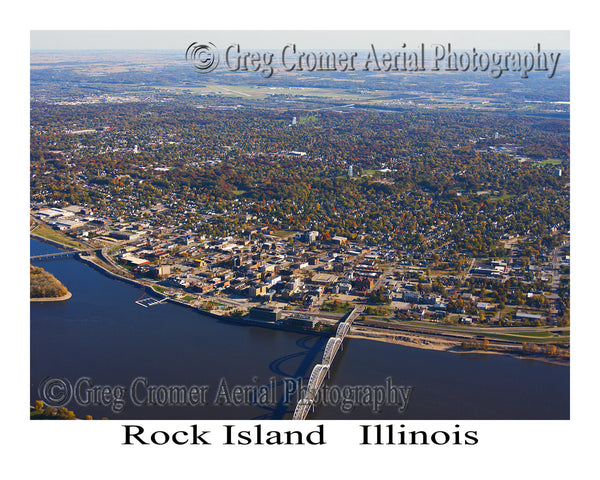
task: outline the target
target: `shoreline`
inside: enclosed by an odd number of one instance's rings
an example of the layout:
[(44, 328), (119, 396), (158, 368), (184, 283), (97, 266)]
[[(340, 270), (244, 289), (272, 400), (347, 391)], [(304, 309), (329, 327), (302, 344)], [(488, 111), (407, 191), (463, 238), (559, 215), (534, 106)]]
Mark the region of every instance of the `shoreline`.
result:
[(72, 293), (70, 292), (66, 292), (68, 293), (60, 297), (45, 297), (31, 298), (30, 296), (30, 302), (54, 302), (65, 301), (71, 298), (72, 297)]
[[(460, 348), (460, 342), (434, 339), (415, 335), (409, 335), (404, 332), (397, 334), (383, 333), (365, 330), (355, 331), (350, 330), (347, 335), (348, 338), (353, 338), (377, 341), (408, 347), (454, 353), (471, 353), (505, 355), (522, 360), (527, 359), (564, 366), (570, 366), (570, 358), (564, 359), (533, 355), (529, 356), (507, 351), (479, 350), (464, 350)], [(153, 294), (171, 303), (193, 309), (211, 318), (236, 324), (289, 331), (319, 335), (324, 335), (324, 333), (292, 329), (279, 326), (250, 322), (246, 323), (241, 319), (204, 311), (195, 306), (167, 296), (158, 292), (148, 285), (136, 279), (124, 277), (108, 269), (103, 265), (93, 261), (91, 257), (80, 254), (76, 254), (74, 258), (83, 262), (112, 278), (141, 287)], [(34, 301), (62, 301), (71, 297), (70, 291), (67, 296), (55, 299), (39, 299)], [(58, 242), (48, 241), (55, 244)]]
[(49, 239), (31, 232), (30, 231), (30, 236), (34, 240), (39, 241), (43, 243), (46, 243), (57, 248), (62, 249), (65, 251), (72, 252), (76, 253), (81, 251), (75, 247), (69, 245), (63, 244), (55, 240)]
[(146, 292), (151, 294), (167, 302), (191, 309), (202, 315), (218, 321), (223, 321), (243, 326), (257, 326), (261, 328), (265, 328), (291, 332), (316, 335), (320, 336), (329, 335), (328, 333), (312, 331), (275, 324), (252, 319), (245, 319), (242, 317), (235, 317), (227, 315), (221, 315), (203, 310), (196, 306), (168, 296), (155, 290), (150, 286), (138, 280), (121, 276), (102, 265), (92, 260), (91, 257), (79, 254), (74, 258), (83, 262), (105, 275), (118, 281), (124, 281), (138, 287), (144, 288)]
[(459, 354), (478, 354), (503, 355), (522, 360), (533, 360), (556, 365), (570, 367), (570, 358), (566, 358), (547, 357), (539, 355), (523, 355), (517, 352), (486, 350), (467, 350), (461, 349), (459, 342), (451, 342), (442, 340), (438, 341), (422, 337), (403, 334), (399, 335), (382, 334), (375, 332), (351, 332), (347, 334), (347, 338), (352, 338), (376, 341), (425, 350), (431, 350)]

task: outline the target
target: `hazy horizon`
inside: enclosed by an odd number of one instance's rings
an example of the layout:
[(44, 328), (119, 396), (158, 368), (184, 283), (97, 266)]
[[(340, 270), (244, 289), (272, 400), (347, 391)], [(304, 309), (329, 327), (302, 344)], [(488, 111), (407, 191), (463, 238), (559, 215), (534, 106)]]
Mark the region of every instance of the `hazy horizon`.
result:
[(180, 50), (193, 42), (212, 42), (219, 48), (224, 48), (233, 43), (238, 43), (247, 48), (264, 49), (280, 48), (289, 43), (300, 43), (303, 49), (368, 49), (372, 43), (379, 48), (401, 48), (404, 43), (407, 49), (413, 48), (422, 44), (450, 44), (457, 49), (485, 49), (526, 50), (535, 48), (539, 42), (544, 50), (570, 51), (570, 32), (563, 30), (550, 31), (544, 30), (476, 30), (466, 31), (452, 30), (400, 31), (378, 30), (217, 30), (188, 31), (113, 30), (30, 30), (30, 51), (73, 50), (132, 50), (161, 51)]

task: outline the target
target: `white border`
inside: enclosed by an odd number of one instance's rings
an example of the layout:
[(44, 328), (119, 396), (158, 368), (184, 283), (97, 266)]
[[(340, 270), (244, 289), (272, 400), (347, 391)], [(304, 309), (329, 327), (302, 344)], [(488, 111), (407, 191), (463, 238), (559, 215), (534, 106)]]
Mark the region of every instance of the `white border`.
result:
[[(596, 458), (595, 428), (597, 424), (595, 352), (593, 341), (597, 337), (597, 308), (592, 303), (595, 298), (596, 250), (597, 180), (597, 106), (597, 26), (590, 11), (582, 14), (557, 1), (532, 4), (511, 0), (485, 6), (482, 2), (430, 2), (392, 7), (383, 2), (327, 4), (313, 1), (284, 5), (280, 2), (225, 5), (197, 5), (173, 0), (158, 4), (109, 1), (88, 3), (60, 1), (26, 3), (5, 12), (9, 29), (2, 32), (4, 50), (3, 89), (7, 106), (2, 116), (4, 171), (2, 178), (3, 205), (8, 212), (6, 232), (27, 231), (27, 218), (22, 212), (28, 208), (28, 136), (29, 30), (34, 29), (270, 29), (508, 29), (571, 30), (572, 114), (572, 317), (573, 321), (572, 420), (559, 422), (460, 422), (461, 426), (478, 429), (480, 442), (476, 447), (355, 447), (355, 422), (325, 422), (333, 440), (327, 447), (263, 447), (223, 448), (123, 447), (120, 422), (30, 422), (27, 418), (29, 383), (28, 355), (29, 347), (27, 285), (26, 269), (27, 241), (3, 238), (6, 267), (2, 284), (4, 303), (5, 340), (1, 355), (5, 373), (2, 394), (3, 407), (7, 420), (2, 431), (10, 446), (4, 460), (18, 472), (54, 478), (86, 478), (115, 477), (160, 478), (183, 475), (304, 478), (329, 473), (341, 475), (351, 473), (358, 476), (439, 474), (447, 478), (538, 478), (551, 473), (553, 477), (575, 476)], [(405, 422), (407, 426), (429, 429), (451, 428), (455, 422)], [(172, 429), (174, 422), (152, 421), (143, 424)]]

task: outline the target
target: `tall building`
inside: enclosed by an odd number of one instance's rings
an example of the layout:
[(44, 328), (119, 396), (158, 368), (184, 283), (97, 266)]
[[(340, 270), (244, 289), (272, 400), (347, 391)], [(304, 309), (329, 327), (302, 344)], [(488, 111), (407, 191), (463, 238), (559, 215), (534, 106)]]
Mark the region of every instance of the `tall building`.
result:
[(348, 171), (348, 175), (351, 179), (353, 175), (353, 169), (352, 165), (350, 166), (349, 167)]
[(310, 243), (314, 243), (318, 237), (319, 233), (318, 231), (304, 231), (300, 238), (303, 241)]

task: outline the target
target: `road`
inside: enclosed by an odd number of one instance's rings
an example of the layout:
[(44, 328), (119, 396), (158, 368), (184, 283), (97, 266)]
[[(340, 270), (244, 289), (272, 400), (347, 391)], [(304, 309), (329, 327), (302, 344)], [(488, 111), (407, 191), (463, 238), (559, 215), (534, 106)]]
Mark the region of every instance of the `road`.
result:
[(377, 291), (385, 282), (387, 278), (394, 269), (392, 268), (394, 267), (387, 267), (389, 268), (385, 269), (379, 278), (375, 283), (370, 291), (370, 292)]
[[(397, 323), (381, 322), (381, 323), (370, 321), (369, 322), (359, 321), (354, 324), (358, 327), (372, 329), (399, 335), (422, 335), (452, 339), (459, 341), (479, 336), (510, 334), (520, 334), (524, 337), (527, 337), (527, 333), (534, 333), (539, 330), (533, 329), (529, 329), (525, 331), (507, 328), (508, 329), (476, 329), (463, 327), (452, 329), (443, 327), (427, 326), (417, 326), (404, 323), (401, 324)], [(506, 344), (521, 345), (524, 340), (516, 337), (512, 339), (490, 337), (488, 341), (497, 343)], [(542, 330), (547, 332), (564, 331), (565, 329), (548, 329)], [(553, 337), (541, 337), (535, 341), (552, 340)]]
[(556, 323), (558, 319), (558, 306), (559, 298), (558, 291), (560, 284), (560, 259), (559, 257), (560, 249), (564, 247), (570, 248), (570, 244), (568, 242), (564, 245), (558, 247), (553, 250), (550, 265), (551, 266), (552, 282), (550, 289), (550, 314), (552, 323)]

